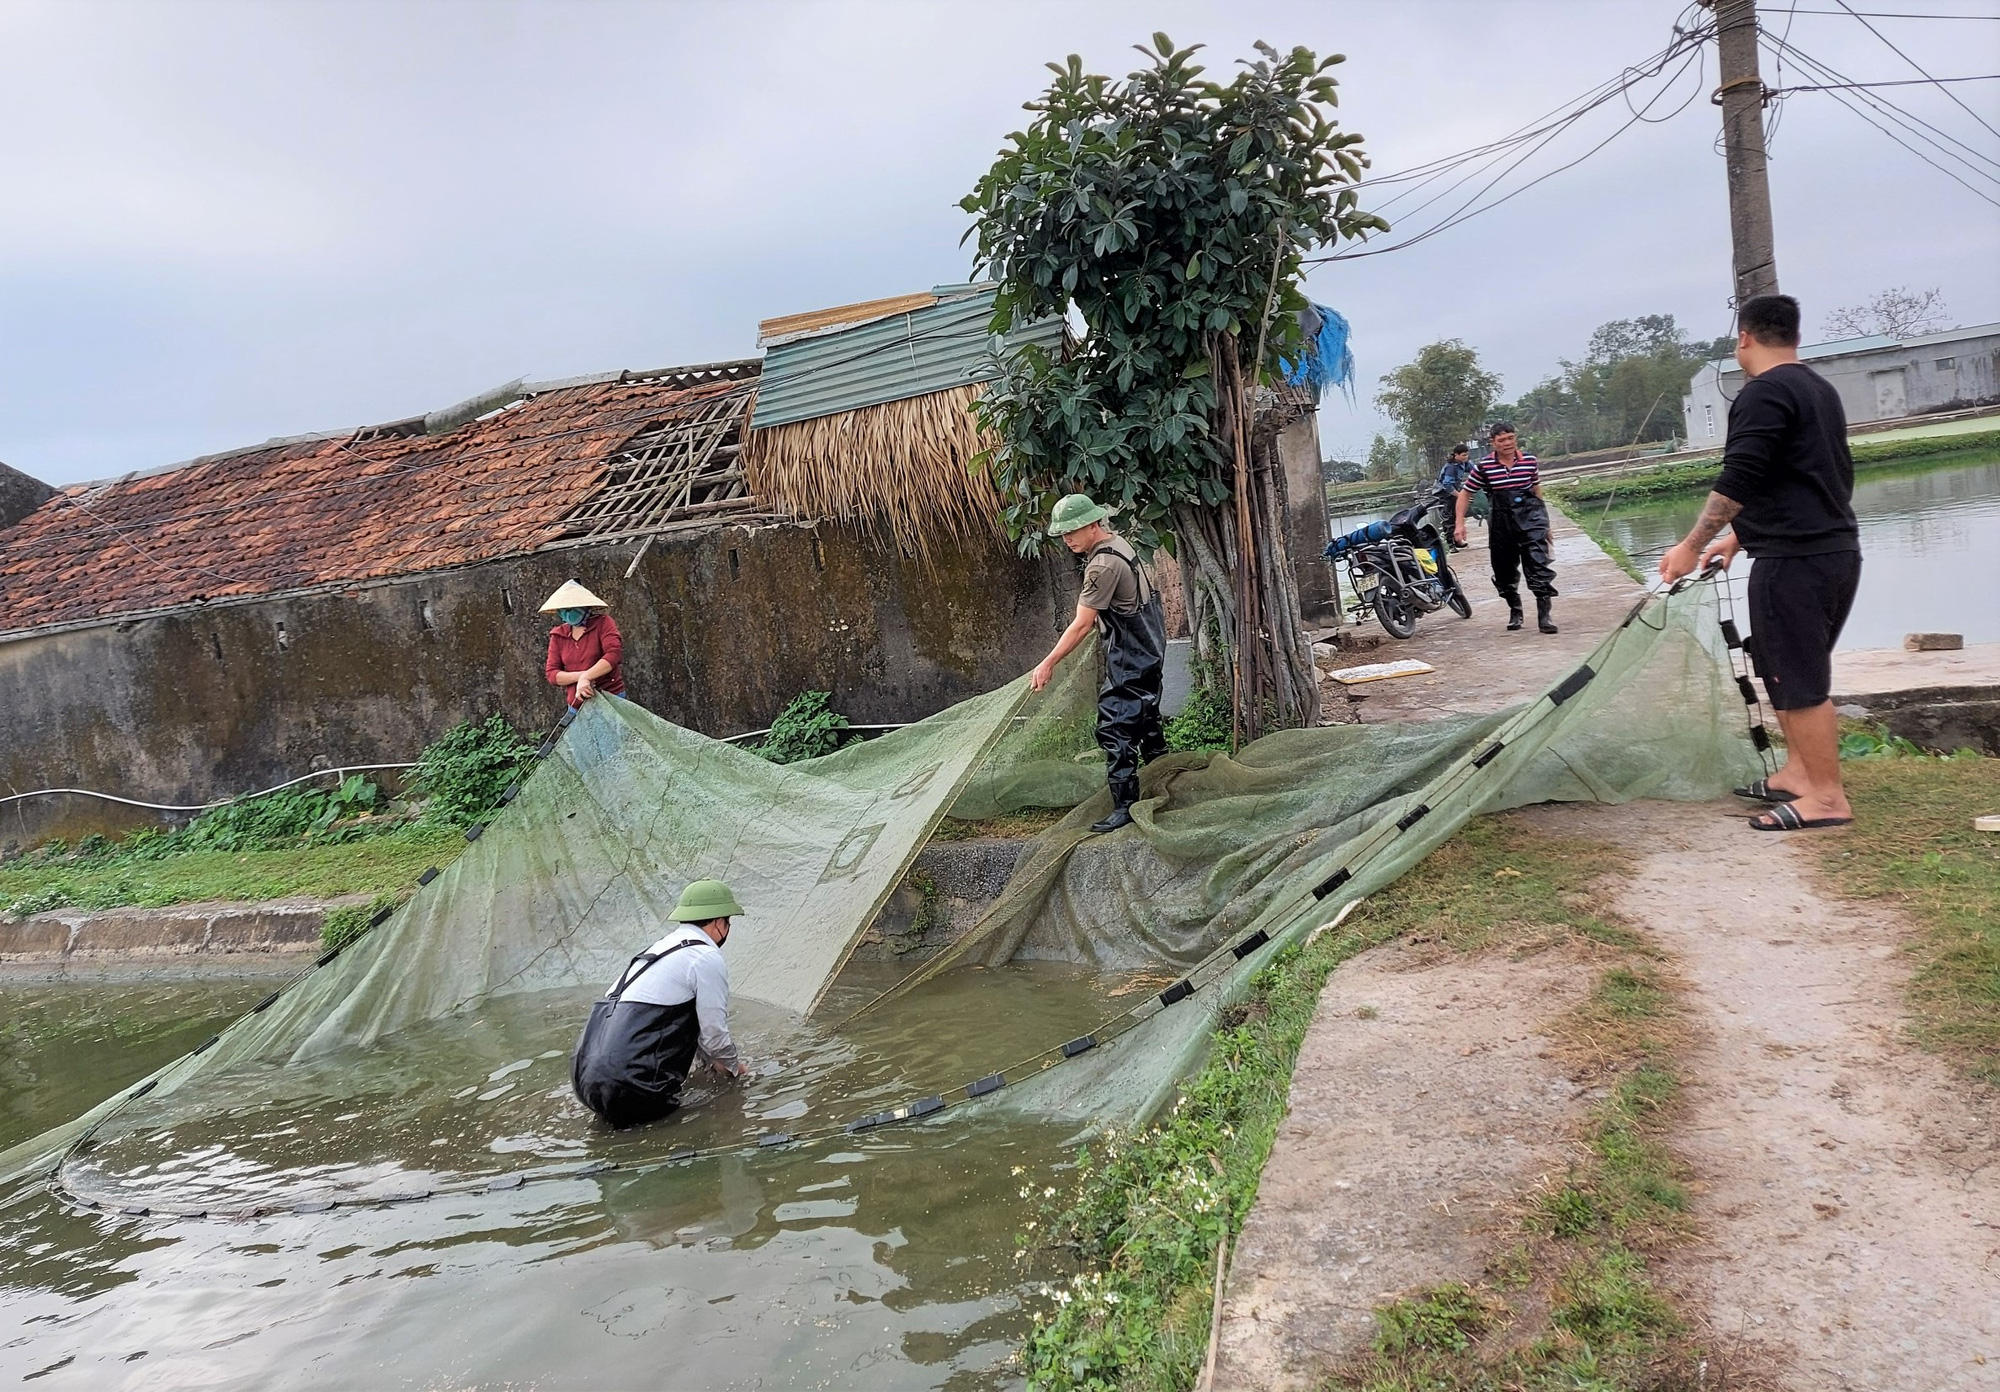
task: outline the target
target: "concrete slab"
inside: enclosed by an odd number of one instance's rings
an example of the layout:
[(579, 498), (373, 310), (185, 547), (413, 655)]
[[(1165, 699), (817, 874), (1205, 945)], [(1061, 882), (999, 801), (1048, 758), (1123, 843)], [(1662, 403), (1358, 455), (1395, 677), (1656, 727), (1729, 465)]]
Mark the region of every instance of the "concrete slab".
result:
[[(1461, 713), (1485, 714), (1526, 700), (1575, 668), (1646, 592), (1562, 512), (1552, 508), (1553, 558), (1559, 595), (1553, 612), (1561, 633), (1547, 636), (1535, 631), (1531, 606), (1528, 625), (1518, 632), (1505, 631), (1507, 608), (1492, 588), (1483, 529), (1472, 528), (1469, 547), (1453, 558), (1474, 608), (1471, 618), (1462, 620), (1445, 609), (1423, 618), (1411, 639), (1386, 641), (1350, 660), (1355, 663), (1414, 658), (1433, 664), (1437, 673), (1344, 687), (1329, 681), (1322, 682), (1322, 701), (1330, 719), (1378, 723), (1430, 720)], [(1381, 635), (1381, 629), (1371, 621), (1357, 631)]]
[(329, 900), (287, 899), (253, 903), (207, 902), (160, 908), (123, 907), (105, 910), (55, 909), (12, 922), (0, 921), (0, 963), (59, 963), (71, 961), (147, 960), (198, 954), (206, 957), (298, 953), (317, 950), (323, 918), (334, 908), (370, 902), (367, 895), (348, 895)]
[(2000, 686), (2000, 643), (1969, 644), (1956, 651), (1909, 652), (1901, 648), (1845, 651), (1835, 653), (1833, 685), (1837, 702), (1852, 698), (1866, 705), (1866, 697), (1913, 690)]

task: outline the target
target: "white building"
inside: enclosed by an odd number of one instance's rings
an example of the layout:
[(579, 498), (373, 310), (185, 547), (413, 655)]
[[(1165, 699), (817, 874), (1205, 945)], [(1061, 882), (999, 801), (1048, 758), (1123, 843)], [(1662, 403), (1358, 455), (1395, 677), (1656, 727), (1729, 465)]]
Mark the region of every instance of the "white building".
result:
[[(1880, 335), (1800, 347), (1800, 356), (1839, 390), (1849, 425), (1897, 419), (2000, 403), (2000, 322), (1899, 339)], [(1744, 374), (1731, 357), (1707, 362), (1696, 372), (1683, 399), (1686, 436), (1692, 449), (1719, 446), (1725, 437), (1728, 406), (1743, 386)]]

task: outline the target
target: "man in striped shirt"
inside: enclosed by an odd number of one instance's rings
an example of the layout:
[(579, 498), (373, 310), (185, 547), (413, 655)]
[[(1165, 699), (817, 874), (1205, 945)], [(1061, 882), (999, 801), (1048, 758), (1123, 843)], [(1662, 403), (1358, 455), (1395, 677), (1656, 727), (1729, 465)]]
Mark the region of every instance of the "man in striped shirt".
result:
[(1489, 436), (1491, 452), (1477, 462), (1467, 474), (1457, 498), (1454, 540), (1465, 545), (1467, 508), (1473, 493), (1483, 490), (1490, 496), (1489, 551), (1494, 587), (1509, 606), (1508, 630), (1518, 630), (1524, 625), (1519, 583), (1523, 575), (1537, 602), (1538, 628), (1545, 635), (1559, 632), (1551, 613), (1552, 599), (1557, 595), (1550, 555), (1550, 521), (1539, 483), (1538, 460), (1520, 450), (1514, 426), (1506, 421), (1493, 424)]

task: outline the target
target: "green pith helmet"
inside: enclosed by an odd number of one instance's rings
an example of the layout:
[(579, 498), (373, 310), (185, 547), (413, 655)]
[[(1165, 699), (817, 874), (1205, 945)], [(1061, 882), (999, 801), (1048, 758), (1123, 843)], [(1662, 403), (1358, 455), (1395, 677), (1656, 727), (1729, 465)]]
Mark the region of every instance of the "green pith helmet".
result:
[(1085, 494), (1074, 493), (1062, 497), (1053, 509), (1048, 534), (1052, 536), (1061, 536), (1112, 516), (1112, 509), (1098, 504)]
[(686, 886), (669, 918), (682, 923), (703, 923), (714, 919), (740, 916), (745, 913), (726, 884), (716, 880), (699, 880)]

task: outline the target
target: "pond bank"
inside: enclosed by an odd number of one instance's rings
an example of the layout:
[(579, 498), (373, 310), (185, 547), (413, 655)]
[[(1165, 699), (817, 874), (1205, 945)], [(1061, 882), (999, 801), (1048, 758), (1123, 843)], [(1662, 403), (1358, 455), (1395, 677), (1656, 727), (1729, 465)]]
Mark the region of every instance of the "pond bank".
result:
[(197, 959), (229, 971), (230, 965), (217, 959), (251, 956), (299, 956), (319, 949), (321, 928), (329, 911), (370, 901), (365, 894), (320, 900), (294, 898), (244, 903), (187, 904), (168, 908), (59, 909), (0, 924), (0, 963), (45, 966), (125, 960)]

